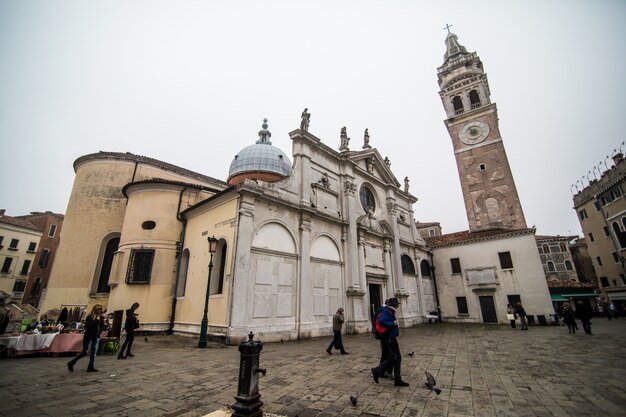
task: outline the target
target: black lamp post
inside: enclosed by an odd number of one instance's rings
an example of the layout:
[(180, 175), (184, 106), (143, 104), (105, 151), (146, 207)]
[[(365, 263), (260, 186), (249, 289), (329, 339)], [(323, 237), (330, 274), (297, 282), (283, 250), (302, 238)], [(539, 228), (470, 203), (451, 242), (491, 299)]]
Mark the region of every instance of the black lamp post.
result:
[(209, 301), (210, 289), (211, 276), (213, 265), (213, 256), (216, 251), (218, 240), (213, 236), (208, 238), (208, 241), (210, 256), (208, 279), (203, 317), (201, 323), (201, 327), (200, 338), (198, 343), (198, 347), (203, 348), (207, 348), (207, 338), (208, 316), (208, 305)]

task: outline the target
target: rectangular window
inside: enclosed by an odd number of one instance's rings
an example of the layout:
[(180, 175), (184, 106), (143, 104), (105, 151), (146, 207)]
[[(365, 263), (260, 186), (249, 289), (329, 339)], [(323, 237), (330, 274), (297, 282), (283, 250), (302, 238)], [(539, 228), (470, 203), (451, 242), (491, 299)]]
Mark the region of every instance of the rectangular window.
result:
[(590, 242), (594, 242), (595, 240), (593, 234), (594, 233), (588, 233), (588, 235)]
[(458, 258), (452, 258), (450, 259), (452, 271), (453, 274), (459, 274), (462, 272), (461, 269), (460, 259)]
[(31, 260), (24, 260), (23, 267), (22, 265), (21, 275), (28, 275), (29, 268), (31, 263)]
[(579, 216), (581, 221), (587, 218), (588, 217), (585, 209), (583, 209), (579, 211)]
[(150, 249), (132, 249), (127, 272), (126, 283), (149, 283), (151, 278), (151, 273), (155, 251)]
[(596, 259), (598, 266), (602, 267), (603, 266), (602, 261), (600, 256), (597, 256)]
[(619, 257), (617, 253), (616, 252), (612, 252), (612, 254), (613, 258), (616, 263), (619, 263)]
[(36, 247), (37, 243), (35, 242), (30, 242), (29, 245), (28, 252), (30, 252), (32, 253), (36, 251)]
[(57, 226), (55, 224), (51, 224), (50, 227), (48, 235), (51, 239), (52, 238), (54, 237)]
[(429, 229), (429, 235), (430, 237), (434, 237), (436, 234), (435, 230), (433, 229)]
[(458, 312), (458, 314), (468, 314), (468, 309), (466, 297), (456, 297)]
[(508, 303), (509, 304), (510, 304), (514, 307), (516, 306), (518, 302), (521, 302), (521, 299), (519, 295), (517, 294), (510, 294), (512, 295), (507, 295)]
[(19, 240), (17, 239), (12, 239), (10, 245), (9, 244), (9, 249), (13, 250), (17, 250), (19, 242)]
[(503, 269), (512, 269), (513, 267), (512, 259), (510, 253), (511, 252), (500, 252), (502, 253), (498, 253), (499, 258), (501, 267)]
[(2, 244), (3, 242), (4, 236), (0, 236), (0, 248), (4, 247), (3, 246)]
[(11, 264), (12, 264), (13, 258), (9, 257), (6, 257), (3, 263), (3, 265), (1, 271), (3, 273), (9, 273)]
[(609, 227), (604, 226), (603, 229), (605, 236), (610, 236), (610, 232), (608, 228)]
[(596, 211), (600, 211), (601, 209), (601, 204), (596, 200), (595, 202), (594, 200), (594, 205), (596, 209)]
[(600, 280), (602, 287), (609, 287), (609, 282), (607, 277), (600, 277)]

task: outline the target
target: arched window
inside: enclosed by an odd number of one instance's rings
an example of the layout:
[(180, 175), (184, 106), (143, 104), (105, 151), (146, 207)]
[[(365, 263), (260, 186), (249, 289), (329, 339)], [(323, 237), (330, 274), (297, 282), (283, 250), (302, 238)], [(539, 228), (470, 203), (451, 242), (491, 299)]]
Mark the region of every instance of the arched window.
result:
[(403, 274), (408, 274), (415, 275), (415, 268), (413, 263), (411, 259), (408, 255), (403, 255), (401, 256), (401, 260), (402, 270)]
[(422, 277), (431, 277), (431, 270), (429, 262), (426, 260), (422, 260), (420, 264), (420, 269)]
[(223, 292), (224, 279), (225, 275), (226, 262), (227, 246), (226, 242), (223, 239), (218, 242), (217, 250), (214, 256), (214, 265), (211, 280), (211, 295), (216, 294), (222, 294)]
[(547, 263), (547, 267), (549, 272), (555, 272), (555, 267), (553, 262), (552, 261), (548, 261)]
[(550, 249), (548, 245), (547, 244), (543, 244), (542, 246), (544, 253), (548, 254), (549, 252), (550, 254)]
[(42, 277), (37, 277), (34, 282), (32, 286), (30, 291), (30, 295), (31, 297), (35, 297), (38, 295), (41, 288)]
[(112, 266), (113, 258), (114, 254), (118, 249), (120, 238), (118, 237), (114, 237), (107, 242), (102, 262), (98, 283), (96, 290), (97, 293), (110, 293), (109, 280)]
[(189, 249), (184, 249), (183, 254), (182, 252), (181, 259), (179, 273), (177, 288), (176, 295), (177, 297), (181, 297), (185, 295), (186, 284), (188, 271), (188, 267), (190, 255)]
[(567, 252), (566, 246), (564, 242), (560, 243), (559, 247), (560, 247), (561, 252)]
[(572, 264), (569, 260), (565, 260), (564, 265), (565, 265), (565, 269), (569, 271), (573, 270), (572, 265)]
[(453, 108), (456, 115), (461, 114), (464, 112), (464, 108), (463, 103), (461, 97), (457, 96), (454, 96), (452, 100)]
[(623, 233), (620, 228), (619, 224), (617, 222), (613, 222), (612, 225), (613, 230), (618, 240), (621, 249), (626, 247), (626, 233)]
[(361, 186), (359, 194), (360, 196), (360, 201), (365, 213), (374, 212), (376, 207), (375, 198), (373, 192), (369, 188), (365, 186)]
[(470, 104), (472, 109), (474, 109), (480, 107), (481, 103), (480, 102), (480, 98), (478, 92), (475, 90), (471, 90), (469, 94)]
[(26, 284), (26, 281), (18, 280), (16, 280), (14, 284), (13, 291), (14, 292), (23, 292), (25, 288)]

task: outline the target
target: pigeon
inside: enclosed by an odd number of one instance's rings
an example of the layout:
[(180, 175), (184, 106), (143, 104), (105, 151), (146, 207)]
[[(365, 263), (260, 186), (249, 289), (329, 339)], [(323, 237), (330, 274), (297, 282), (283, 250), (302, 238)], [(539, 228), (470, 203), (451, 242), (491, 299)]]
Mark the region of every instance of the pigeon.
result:
[(425, 384), (426, 387), (433, 391), (438, 395), (442, 392), (440, 389), (436, 387), (436, 382), (434, 378), (430, 373), (426, 372), (425, 372), (427, 380)]
[(144, 337), (144, 341), (147, 342), (150, 340), (146, 337)]
[(415, 352), (413, 351), (408, 353), (407, 352), (407, 356), (412, 357), (414, 356)]
[(284, 340), (281, 338), (280, 342), (283, 343), (284, 343)]
[(356, 396), (351, 396), (349, 397), (351, 402), (353, 406), (356, 406), (358, 400)]

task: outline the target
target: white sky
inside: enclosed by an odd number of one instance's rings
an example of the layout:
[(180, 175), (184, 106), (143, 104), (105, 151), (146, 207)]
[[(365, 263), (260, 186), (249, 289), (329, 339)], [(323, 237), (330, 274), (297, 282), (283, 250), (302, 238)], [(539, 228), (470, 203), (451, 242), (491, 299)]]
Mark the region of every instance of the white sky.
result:
[(528, 225), (536, 225), (539, 234), (578, 234), (581, 230), (572, 206), (570, 186), (626, 140), (623, 130), (626, 64), (623, 43), (626, 38), (626, 1), (480, 1), (296, 1), (46, 1), (0, 0), (0, 205), (10, 216), (48, 210), (64, 214), (74, 178), (72, 163), (79, 156), (100, 151), (128, 152), (149, 156), (226, 181), (232, 156), (255, 141), (263, 118), (268, 117), (273, 144), (291, 155), (290, 131), (298, 128), (304, 106), (311, 112), (310, 132), (337, 150), (341, 126), (347, 126), (351, 149), (361, 149), (364, 128), (369, 128), (371, 145), (390, 158), (397, 179), (411, 178), (411, 193), (420, 198), (414, 207), (417, 221), (440, 221), (446, 233), (467, 229), (467, 221), (450, 139), (444, 125), (445, 113), (438, 94), (437, 67), (443, 64), (445, 24), (450, 22), (462, 45), (479, 54), (488, 75), (492, 101), (498, 104), (501, 131)]

